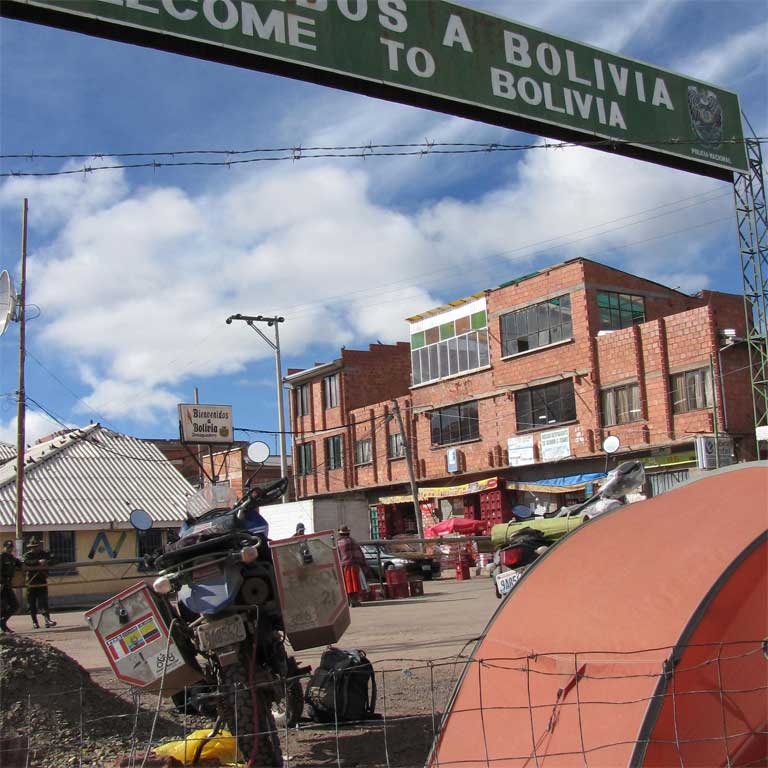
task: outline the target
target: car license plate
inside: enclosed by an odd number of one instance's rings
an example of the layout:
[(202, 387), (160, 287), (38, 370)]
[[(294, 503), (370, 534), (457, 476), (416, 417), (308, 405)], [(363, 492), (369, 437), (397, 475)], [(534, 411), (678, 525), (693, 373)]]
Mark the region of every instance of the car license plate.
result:
[(201, 649), (208, 651), (225, 646), (237, 644), (246, 638), (246, 629), (242, 619), (238, 614), (221, 620), (204, 624), (197, 629), (198, 641)]
[(421, 565), (421, 567), (422, 571), (427, 572), (431, 572), (432, 569), (431, 564), (426, 563)]
[(522, 575), (522, 569), (518, 569), (504, 572), (495, 576), (497, 588), (500, 594), (504, 595), (510, 592)]

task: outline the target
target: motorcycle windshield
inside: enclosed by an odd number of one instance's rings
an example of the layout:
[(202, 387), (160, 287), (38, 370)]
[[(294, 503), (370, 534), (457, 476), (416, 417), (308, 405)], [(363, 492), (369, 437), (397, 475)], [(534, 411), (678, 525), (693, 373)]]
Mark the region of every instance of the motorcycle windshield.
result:
[(188, 516), (195, 519), (214, 509), (226, 510), (234, 507), (237, 502), (237, 496), (233, 490), (227, 485), (222, 484), (218, 485), (207, 485), (186, 499), (185, 504), (185, 510)]
[(242, 577), (238, 568), (228, 567), (221, 568), (217, 566), (202, 566), (200, 575), (193, 571), (192, 582), (181, 587), (178, 594), (179, 600), (190, 610), (199, 614), (215, 614), (230, 605), (236, 597), (242, 583)]

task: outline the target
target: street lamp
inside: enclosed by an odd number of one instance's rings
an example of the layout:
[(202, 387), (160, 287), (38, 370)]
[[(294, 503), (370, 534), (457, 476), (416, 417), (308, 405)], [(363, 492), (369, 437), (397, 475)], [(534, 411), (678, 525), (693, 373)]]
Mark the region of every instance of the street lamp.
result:
[[(279, 324), (285, 321), (283, 317), (276, 316), (268, 317), (260, 315), (256, 316), (251, 316), (240, 314), (233, 314), (226, 319), (226, 324), (231, 324), (234, 320), (243, 321), (258, 334), (275, 351), (277, 391), (278, 421), (278, 427), (280, 435), (280, 457), (281, 477), (287, 477), (286, 449), (286, 439), (284, 425), (284, 416), (283, 393), (279, 335)], [(274, 343), (255, 323), (266, 323), (268, 327), (274, 327)], [(287, 495), (283, 493), (282, 502), (287, 502)]]

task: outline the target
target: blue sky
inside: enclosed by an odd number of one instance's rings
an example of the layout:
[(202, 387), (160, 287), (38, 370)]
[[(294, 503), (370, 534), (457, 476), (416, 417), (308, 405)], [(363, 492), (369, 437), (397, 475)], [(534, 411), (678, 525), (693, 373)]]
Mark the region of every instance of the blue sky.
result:
[[(692, 292), (704, 288), (741, 291), (732, 191), (728, 184), (580, 148), (505, 154), (318, 160), (224, 168), (187, 167), (105, 171), (40, 179), (0, 179), (0, 265), (18, 278), (22, 198), (30, 200), (28, 299), (40, 315), (28, 323), (27, 395), (62, 422), (77, 426), (92, 420), (139, 437), (176, 437), (176, 403), (190, 401), (197, 385), (202, 402), (234, 404), (235, 426), (276, 430), (274, 358), (266, 344), (246, 326), (223, 323), (229, 313), (280, 314), (284, 369), (337, 358), (340, 345), (360, 349), (375, 341), (407, 340), (407, 316), (566, 258), (584, 255)], [(0, 20), (0, 146), (3, 154), (100, 154), (107, 163), (115, 153), (434, 141), (528, 143), (537, 138), (486, 125), (294, 81), (19, 22)], [(468, 5), (728, 88), (739, 93), (742, 108), (759, 136), (768, 134), (768, 10), (763, 0), (640, 0), (633, 2), (466, 0)], [(15, 323), (0, 340), (0, 440), (15, 441), (18, 327)], [(31, 161), (1, 159), (1, 171), (80, 169), (84, 160)], [(26, 422), (32, 439), (59, 427), (34, 405)]]

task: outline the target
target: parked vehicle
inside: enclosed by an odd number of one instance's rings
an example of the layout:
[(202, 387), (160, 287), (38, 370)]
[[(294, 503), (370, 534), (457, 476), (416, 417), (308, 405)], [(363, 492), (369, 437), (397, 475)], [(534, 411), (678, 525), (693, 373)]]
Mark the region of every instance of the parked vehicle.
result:
[(507, 544), (495, 551), (491, 573), (497, 598), (501, 598), (510, 591), (522, 575), (525, 569), (553, 544), (554, 540), (534, 529), (526, 527), (516, 533)]
[(551, 539), (559, 539), (586, 521), (617, 506), (606, 502), (616, 501), (634, 489), (642, 486), (645, 481), (644, 466), (638, 461), (629, 461), (621, 464), (610, 472), (605, 482), (599, 491), (582, 504), (561, 508), (553, 517), (538, 517), (519, 522), (512, 522), (493, 526), (491, 533), (492, 545), (497, 548), (502, 546), (516, 534), (527, 527), (541, 532)]
[(405, 568), (408, 574), (428, 580), (439, 577), (441, 573), (441, 567), (439, 559), (426, 554), (418, 545), (402, 541), (397, 542), (387, 542), (385, 548), (381, 548), (374, 545), (363, 545), (362, 547), (367, 563), (377, 578), (385, 578), (385, 571), (391, 568)]
[[(299, 677), (305, 672), (286, 651), (281, 610), (268, 540), (268, 526), (257, 506), (275, 500), (285, 492), (286, 478), (263, 490), (253, 490), (238, 502), (229, 490), (214, 486), (192, 498), (179, 538), (150, 559), (160, 573), (152, 588), (175, 618), (180, 641), (191, 651), (191, 663), (199, 665), (205, 683), (192, 692), (192, 702), (201, 712), (216, 710), (220, 718), (238, 738), (238, 745), (245, 759), (259, 765), (282, 766), (275, 716), (297, 722), (303, 707), (303, 694)], [(176, 594), (179, 603), (174, 609), (169, 596)]]
[(496, 548), (492, 573), (496, 596), (500, 598), (509, 593), (528, 567), (557, 540), (582, 523), (623, 505), (622, 498), (632, 490), (643, 485), (645, 478), (643, 465), (637, 460), (623, 463), (610, 472), (606, 481), (596, 494), (583, 503), (572, 507), (564, 507), (555, 517), (534, 519), (523, 522), (494, 526), (492, 530), (492, 543)]

